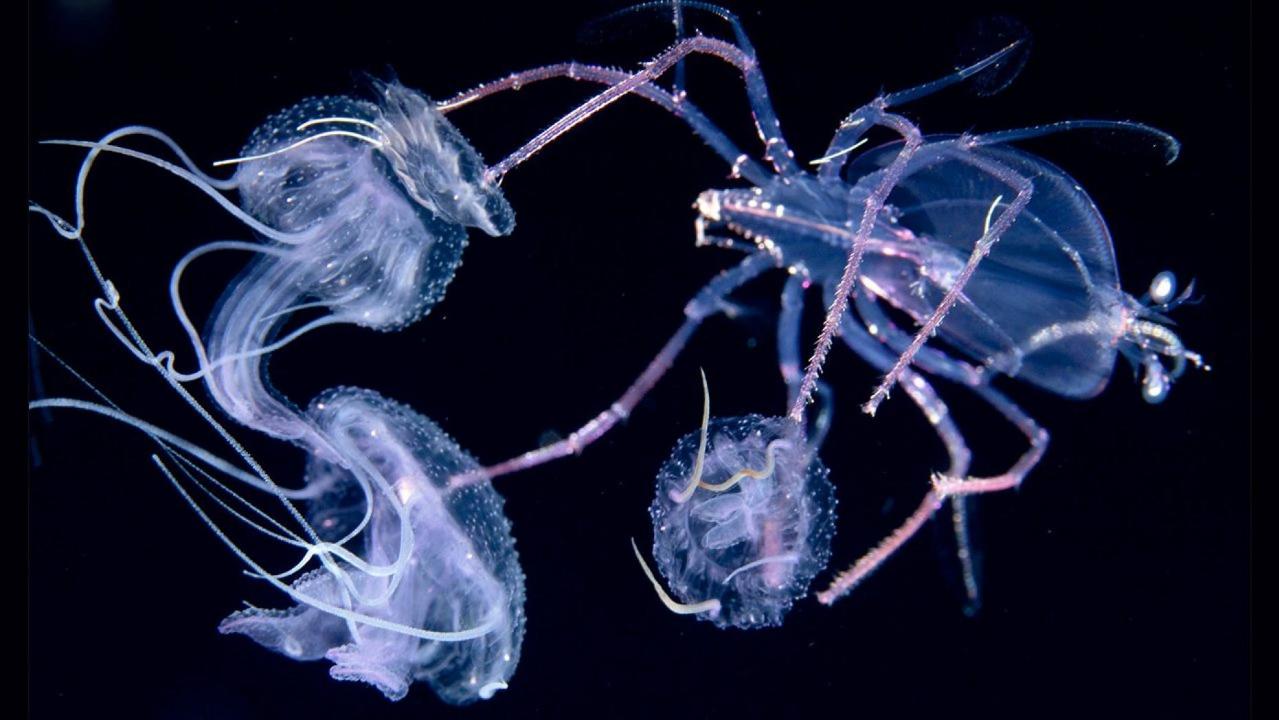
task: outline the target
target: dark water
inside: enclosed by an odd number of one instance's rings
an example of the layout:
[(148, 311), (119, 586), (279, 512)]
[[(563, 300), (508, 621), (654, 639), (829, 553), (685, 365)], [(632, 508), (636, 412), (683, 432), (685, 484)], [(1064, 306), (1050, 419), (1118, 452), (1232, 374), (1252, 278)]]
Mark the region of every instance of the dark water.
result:
[[(963, 715), (1241, 717), (1249, 701), (1249, 272), (1246, 11), (1217, 3), (1193, 15), (1158, 4), (1122, 10), (1064, 2), (1018, 9), (999, 3), (828, 8), (780, 2), (738, 5), (761, 59), (784, 129), (801, 160), (819, 156), (840, 117), (878, 92), (933, 79), (955, 64), (972, 22), (996, 14), (1013, 14), (1034, 34), (1032, 57), (1015, 84), (991, 98), (956, 88), (906, 108), (927, 132), (986, 130), (1089, 117), (1140, 120), (1175, 134), (1185, 150), (1170, 168), (1126, 138), (1078, 133), (1028, 143), (1087, 187), (1112, 228), (1124, 287), (1136, 294), (1161, 269), (1196, 278), (1205, 300), (1176, 314), (1183, 340), (1209, 358), (1214, 372), (1186, 375), (1163, 406), (1146, 406), (1125, 365), (1101, 397), (1080, 403), (1009, 384), (1009, 393), (1054, 434), (1048, 454), (1020, 492), (979, 500), (977, 523), (985, 607), (966, 618), (945, 523), (934, 523), (852, 595), (830, 609), (804, 600), (780, 629), (731, 633), (662, 610), (629, 553), (629, 536), (647, 545), (653, 476), (678, 437), (695, 428), (700, 406), (699, 366), (711, 376), (716, 415), (784, 411), (771, 336), (781, 280), (772, 275), (740, 295), (750, 312), (738, 322), (713, 319), (627, 425), (582, 456), (499, 481), (528, 578), (528, 635), (511, 689), (465, 710), (445, 706), (423, 685), (394, 705), (369, 688), (328, 680), (325, 663), (297, 664), (213, 629), (244, 600), (273, 607), (285, 599), (249, 578), (151, 466), (144, 436), (96, 418), (33, 415), (30, 487), (30, 701), (34, 717), (77, 717), (107, 709), (137, 717), (394, 717), (427, 716), (770, 717), (952, 713)], [(701, 189), (727, 186), (725, 166), (678, 122), (633, 99), (593, 119), (510, 176), (504, 187), (519, 217), (513, 238), (475, 238), (445, 301), (425, 320), (394, 336), (350, 328), (322, 329), (272, 359), (273, 384), (301, 403), (334, 384), (370, 386), (436, 420), (484, 463), (503, 459), (574, 428), (613, 401), (678, 325), (685, 300), (735, 255), (693, 246), (691, 203)], [(127, 123), (165, 129), (201, 163), (232, 156), (265, 116), (308, 95), (350, 92), (358, 73), (394, 70), (405, 84), (440, 98), (517, 69), (570, 59), (634, 67), (670, 42), (665, 22), (624, 24), (604, 45), (579, 43), (578, 28), (616, 6), (604, 3), (390, 7), (374, 3), (209, 6), (64, 1), (31, 7), (31, 137), (92, 139)], [(90, 180), (88, 236), (134, 317), (159, 348), (185, 347), (167, 303), (168, 268), (196, 243), (246, 236), (237, 223), (168, 175), (109, 157)], [(896, 394), (873, 421), (857, 412), (877, 376), (837, 347), (827, 373), (837, 395), (835, 424), (824, 454), (841, 501), (833, 571), (853, 561), (913, 509), (945, 455), (915, 409)], [(99, 324), (89, 303), (97, 292), (74, 246), (32, 220), (30, 312), (36, 334), (131, 412), (216, 448), (215, 440)], [(510, 151), (590, 92), (564, 80), (485, 101), (452, 117), (490, 161)], [(1022, 439), (953, 385), (939, 384), (976, 452), (976, 473), (998, 472), (1022, 450)], [(690, 93), (745, 148), (754, 141), (739, 83), (711, 60), (690, 63)], [(31, 198), (68, 213), (79, 151), (31, 144)], [(188, 283), (193, 314), (203, 317), (244, 258), (211, 258)], [(299, 477), (302, 453), (241, 431), (240, 435), (279, 478)], [(85, 394), (45, 358), (39, 367), (49, 395)]]

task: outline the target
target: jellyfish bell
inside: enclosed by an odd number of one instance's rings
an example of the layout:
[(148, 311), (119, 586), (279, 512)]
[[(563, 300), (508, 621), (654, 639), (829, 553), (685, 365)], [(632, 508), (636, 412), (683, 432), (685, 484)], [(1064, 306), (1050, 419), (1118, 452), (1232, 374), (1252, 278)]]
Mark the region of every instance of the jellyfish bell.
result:
[[(324, 540), (337, 541), (363, 526), (356, 540), (347, 544), (368, 567), (350, 566), (348, 578), (318, 570), (295, 580), (293, 590), (312, 598), (424, 632), (351, 622), (304, 602), (285, 610), (251, 608), (234, 613), (219, 625), (220, 632), (245, 635), (267, 648), (298, 660), (329, 659), (334, 679), (368, 682), (394, 701), (404, 697), (413, 681), (426, 681), (445, 702), (467, 704), (505, 688), (518, 663), (524, 631), (524, 580), (501, 498), (487, 481), (449, 489), (448, 477), (480, 468), (474, 459), (429, 419), (372, 391), (344, 387), (326, 392), (313, 403), (307, 415), (341, 451), (342, 465), (311, 455), (306, 484), (323, 489), (308, 505), (307, 511)], [(325, 523), (326, 518), (367, 518), (353, 523)]]
[[(249, 265), (223, 295), (206, 337), (208, 357), (193, 327), (188, 329), (217, 402), (243, 425), (314, 447), (323, 444), (300, 419), (298, 411), (265, 384), (265, 353), (320, 325), (343, 323), (392, 332), (423, 317), (442, 299), (459, 266), (471, 226), (492, 235), (507, 234), (514, 228), (514, 213), (500, 191), (485, 176), (482, 157), (425, 96), (396, 82), (373, 81), (374, 100), (346, 96), (308, 98), (268, 118), (251, 134), (240, 157), (225, 162), (237, 168), (231, 182), (239, 192), (242, 211), (277, 242), (257, 248)], [(322, 307), (327, 313), (278, 341), (281, 330), (297, 310)], [(175, 276), (195, 257), (227, 245), (215, 244), (193, 251)]]
[(653, 555), (658, 569), (669, 585), (674, 596), (684, 603), (716, 603), (697, 615), (722, 627), (753, 628), (780, 625), (795, 600), (807, 594), (810, 582), (829, 562), (835, 523), (835, 495), (826, 470), (800, 425), (785, 418), (750, 415), (742, 417), (710, 419), (701, 429), (682, 438), (657, 475), (657, 494), (650, 508), (654, 531)]
[[(301, 157), (293, 151), (318, 142), (329, 150), (352, 148), (378, 157), (378, 169), (388, 174), (417, 205), (448, 222), (467, 227), (475, 227), (492, 236), (508, 235), (514, 230), (514, 211), (497, 185), (486, 174), (487, 167), (481, 155), (427, 96), (398, 82), (368, 78), (372, 97), (333, 96), (310, 98), (272, 116), (255, 131), (246, 144), (239, 159), (222, 162), (238, 164), (237, 176), (244, 184), (263, 169), (259, 161), (272, 158), (285, 159)], [(322, 165), (314, 170), (325, 171)]]

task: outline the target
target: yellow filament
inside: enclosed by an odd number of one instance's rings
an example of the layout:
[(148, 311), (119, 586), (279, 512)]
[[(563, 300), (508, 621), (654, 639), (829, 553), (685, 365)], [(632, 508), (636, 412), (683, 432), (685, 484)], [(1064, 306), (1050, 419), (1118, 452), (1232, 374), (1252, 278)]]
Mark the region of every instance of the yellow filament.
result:
[(701, 482), (704, 465), (707, 442), (710, 407), (710, 402), (708, 385), (704, 371), (700, 370), (704, 393), (704, 400), (703, 415), (700, 430), (700, 438), (698, 451), (696, 456), (694, 468), (688, 484), (683, 490), (671, 497), (678, 504), (683, 504), (692, 496), (699, 484), (705, 487)]
[(264, 159), (288, 152), (302, 146), (325, 137), (337, 136), (354, 138), (369, 144), (376, 148), (381, 148), (384, 142), (354, 132), (343, 130), (335, 130), (318, 133), (276, 150), (260, 154), (217, 161), (211, 164), (216, 167), (238, 164)]
[(669, 596), (646, 563), (633, 538), (631, 538), (631, 544), (635, 555), (644, 573), (653, 586), (661, 602), (673, 613), (683, 615), (698, 614), (704, 612), (716, 612), (722, 607), (718, 599), (712, 599), (690, 604), (681, 603), (674, 600)]
[(839, 157), (852, 152), (866, 143), (869, 138), (863, 138), (851, 146), (843, 150), (809, 161), (809, 165), (818, 165), (825, 164)]
[(984, 223), (983, 236), (989, 234), (994, 212), (1003, 198), (1003, 195), (998, 195), (988, 210)]
[(764, 467), (758, 470), (747, 468), (740, 470), (723, 482), (714, 484), (700, 483), (700, 487), (712, 492), (725, 492), (746, 478), (761, 479), (771, 476), (775, 470), (776, 460), (776, 451), (778, 447), (790, 447), (790, 443), (784, 440), (778, 439), (768, 444), (766, 451), (766, 463)]

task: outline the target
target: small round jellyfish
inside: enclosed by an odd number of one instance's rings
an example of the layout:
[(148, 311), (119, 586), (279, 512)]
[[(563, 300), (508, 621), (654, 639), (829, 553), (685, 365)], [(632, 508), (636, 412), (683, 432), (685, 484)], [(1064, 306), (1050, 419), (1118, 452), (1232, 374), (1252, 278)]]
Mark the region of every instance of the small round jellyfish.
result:
[[(835, 524), (835, 496), (827, 471), (801, 426), (786, 418), (751, 415), (741, 417), (704, 419), (701, 430), (682, 437), (657, 475), (657, 495), (650, 508), (654, 531), (653, 559), (681, 603), (666, 602), (674, 611), (695, 614), (722, 627), (754, 628), (780, 625), (795, 600), (804, 597), (813, 578), (829, 561)], [(653, 580), (664, 601), (669, 600)]]

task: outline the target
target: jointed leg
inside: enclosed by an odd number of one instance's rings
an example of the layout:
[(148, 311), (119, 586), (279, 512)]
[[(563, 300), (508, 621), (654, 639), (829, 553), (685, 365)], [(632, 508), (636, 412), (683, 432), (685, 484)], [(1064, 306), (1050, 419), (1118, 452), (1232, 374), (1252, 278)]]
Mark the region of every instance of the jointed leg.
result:
[[(944, 412), (946, 406), (939, 404), (926, 404), (929, 392), (918, 392), (928, 384), (919, 376), (907, 369), (902, 377), (904, 387), (933, 423), (951, 455), (951, 468), (943, 475), (934, 475), (932, 488), (906, 522), (848, 570), (838, 576), (829, 588), (817, 596), (822, 603), (830, 604), (851, 590), (903, 544), (938, 511), (945, 500), (950, 499), (957, 513), (955, 517), (957, 539), (960, 544), (960, 558), (964, 565), (965, 584), (971, 601), (977, 601), (977, 589), (966, 538), (966, 526), (961, 506), (956, 501), (970, 495), (1016, 488), (1041, 459), (1047, 447), (1049, 436), (1033, 419), (998, 391), (984, 383), (965, 384), (998, 411), (1028, 438), (1030, 445), (1009, 470), (991, 478), (966, 477), (968, 459), (966, 446), (958, 457), (953, 448), (962, 447), (962, 438), (949, 420), (941, 424), (934, 420), (938, 411)], [(878, 342), (868, 342), (870, 336), (850, 317), (844, 327), (844, 337), (854, 351), (875, 365), (892, 357)], [(907, 335), (889, 323), (878, 329), (877, 336), (895, 349), (906, 341)]]
[[(839, 574), (828, 588), (817, 595), (820, 602), (830, 604), (850, 591), (866, 577), (872, 573), (934, 515), (946, 499), (934, 490), (930, 490), (917, 510), (892, 534), (863, 556), (849, 569)], [(959, 477), (966, 475), (971, 458), (971, 454), (946, 405), (922, 376), (908, 369), (909, 377), (903, 376), (903, 384), (907, 393), (923, 413), (946, 448), (949, 459), (948, 476)], [(876, 367), (886, 367), (892, 363), (894, 357), (847, 312), (843, 319), (842, 336), (852, 350)], [(960, 558), (964, 572), (965, 588), (972, 603), (977, 601), (977, 589), (965, 533), (957, 533)], [(961, 514), (957, 519), (957, 529), (966, 527)], [(962, 508), (956, 507), (956, 513), (962, 513)]]
[(720, 311), (725, 298), (737, 288), (775, 266), (772, 256), (760, 254), (750, 256), (737, 266), (721, 273), (704, 287), (685, 307), (685, 321), (622, 396), (608, 408), (566, 438), (470, 474), (459, 475), (449, 481), (455, 487), (469, 484), (480, 478), (491, 478), (528, 469), (559, 458), (579, 453), (587, 446), (600, 438), (620, 421), (625, 419), (639, 402), (656, 384), (673, 363), (701, 322)]
[[(870, 124), (883, 126), (896, 131), (903, 137), (904, 143), (889, 166), (883, 170), (878, 183), (864, 198), (861, 218), (856, 232), (852, 239), (848, 258), (827, 313), (813, 354), (809, 361), (799, 392), (790, 410), (790, 418), (796, 422), (802, 421), (805, 407), (810, 400), (822, 367), (839, 327), (841, 317), (846, 313), (849, 297), (853, 293), (866, 244), (883, 208), (888, 196), (904, 176), (913, 157), (923, 143), (922, 135), (918, 128), (901, 116), (884, 112), (881, 107), (868, 106), (867, 115)], [(855, 195), (850, 192), (850, 205)]]
[[(811, 281), (804, 274), (796, 273), (788, 277), (781, 299), (777, 333), (777, 346), (780, 370), (788, 391), (787, 405), (793, 403), (799, 392), (802, 376), (800, 372), (801, 334), (801, 323), (805, 290)], [(820, 448), (829, 430), (833, 408), (833, 393), (825, 382), (818, 380), (816, 391), (821, 398), (819, 410), (809, 434), (809, 440), (814, 447)]]
[[(889, 357), (889, 361), (878, 368), (886, 372), (895, 361), (897, 355), (909, 345), (911, 336), (896, 325), (883, 310), (873, 296), (862, 294), (853, 299), (856, 309), (869, 333), (880, 343), (892, 349), (892, 356), (885, 347), (879, 350)], [(939, 349), (925, 345), (916, 355), (913, 365), (934, 376), (943, 378), (962, 385), (975, 386), (984, 383), (984, 369), (951, 357)]]
[[(802, 173), (780, 131), (780, 124), (768, 95), (766, 84), (761, 71), (756, 67), (753, 72), (743, 73), (745, 87), (759, 136), (765, 147), (765, 158), (771, 162), (777, 173), (784, 176)], [(725, 8), (714, 4), (692, 0), (669, 0), (640, 3), (609, 14), (609, 18), (636, 12), (658, 10), (672, 12), (676, 31), (676, 43), (683, 41), (685, 34), (684, 11), (688, 9), (704, 11), (718, 17), (730, 25), (734, 36), (734, 42), (744, 55), (757, 63), (757, 54), (737, 15)], [(684, 58), (675, 62), (674, 96), (682, 101), (684, 97)]]
[[(854, 301), (867, 333), (875, 338), (874, 348), (853, 347), (856, 351), (879, 369), (885, 371), (892, 367), (897, 353), (908, 345), (911, 338), (893, 323), (870, 295), (864, 293), (856, 297)], [(968, 526), (967, 498), (960, 496), (950, 498), (952, 522), (969, 610), (974, 610), (980, 606), (980, 592)], [(983, 384), (983, 374), (975, 367), (949, 357), (943, 351), (924, 346), (915, 359), (915, 364), (929, 373), (966, 386), (974, 387)], [(946, 473), (950, 476), (960, 476), (952, 460), (952, 469)], [(875, 358), (869, 357), (873, 351)]]
[(935, 479), (935, 486), (947, 496), (959, 496), (999, 491), (1018, 487), (1030, 471), (1039, 463), (1047, 449), (1050, 434), (1032, 418), (1001, 393), (988, 385), (970, 388), (985, 400), (1023, 433), (1029, 441), (1029, 447), (1009, 469), (1000, 475), (985, 478), (941, 476)]
[[(762, 72), (757, 65), (753, 72), (743, 74), (746, 90), (760, 139), (765, 144), (765, 159), (770, 161), (777, 173), (784, 176), (798, 174), (801, 170), (781, 132), (780, 123), (770, 100)], [(737, 15), (722, 7), (693, 0), (685, 0), (679, 4), (686, 8), (697, 9), (712, 13), (727, 22), (732, 28), (736, 45), (748, 56), (757, 63), (757, 54)], [(677, 90), (682, 91), (682, 85), (677, 85)]]
[[(863, 136), (872, 126), (880, 126), (897, 131), (905, 141), (894, 159), (882, 172), (878, 182), (862, 201), (862, 216), (844, 270), (828, 312), (813, 355), (806, 370), (800, 393), (790, 413), (792, 419), (800, 420), (841, 319), (847, 308), (848, 298), (854, 291), (864, 247), (888, 196), (905, 175), (912, 158), (924, 141), (917, 127), (900, 116), (886, 112), (890, 105), (912, 100), (959, 81), (988, 66), (1012, 50), (1013, 45), (978, 63), (939, 80), (907, 90), (882, 96), (855, 111), (844, 121), (834, 137), (826, 155), (817, 162), (828, 163), (820, 172), (823, 177), (836, 179), (848, 153), (859, 145)], [(878, 392), (863, 409), (872, 414), (881, 399)], [(894, 382), (901, 372), (896, 366), (889, 374)], [(885, 395), (890, 384), (885, 383), (881, 388)], [(904, 368), (910, 356), (898, 364)], [(935, 315), (933, 325), (940, 321), (940, 315)], [(1014, 211), (1005, 225), (1017, 215)], [(994, 237), (1003, 232), (1002, 227)]]
[[(864, 406), (862, 410), (872, 415), (927, 340), (933, 336), (945, 316), (958, 300), (965, 286), (976, 270), (977, 266), (989, 253), (992, 247), (1007, 230), (1030, 201), (1033, 191), (1033, 182), (1003, 164), (974, 152), (971, 142), (962, 140), (955, 144), (948, 144), (939, 150), (955, 159), (983, 170), (1015, 190), (1016, 196), (991, 223), (990, 217), (968, 260), (931, 316), (917, 332), (914, 338)], [(1001, 199), (996, 197), (992, 211), (1000, 204)]]
[[(530, 157), (557, 137), (625, 95), (644, 85), (650, 84), (683, 58), (695, 53), (716, 56), (735, 67), (742, 73), (756, 116), (757, 128), (768, 149), (784, 142), (769, 105), (757, 64), (755, 58), (731, 43), (699, 36), (682, 40), (646, 64), (645, 68), (595, 96), (561, 118), (502, 161), (486, 171), (487, 180), (497, 183), (510, 170)], [(768, 113), (761, 116), (760, 109), (768, 107)], [(761, 124), (771, 118), (768, 125)]]
[[(740, 176), (757, 185), (766, 184), (771, 174), (761, 165), (742, 151), (690, 101), (685, 98), (674, 96), (653, 84), (636, 86), (634, 93), (658, 105), (682, 120), (733, 168), (733, 176)], [(499, 92), (519, 90), (529, 84), (555, 78), (565, 78), (613, 86), (625, 81), (630, 75), (619, 70), (570, 62), (545, 66), (511, 74), (507, 77), (484, 84), (439, 103), (436, 107), (443, 113), (447, 113)]]
[(825, 179), (837, 179), (850, 152), (861, 144), (861, 139), (873, 124), (876, 113), (924, 97), (968, 78), (1002, 59), (1017, 47), (1019, 41), (972, 65), (939, 79), (907, 89), (885, 94), (868, 104), (854, 111), (841, 123), (824, 156), (811, 163), (822, 165), (818, 175)]

